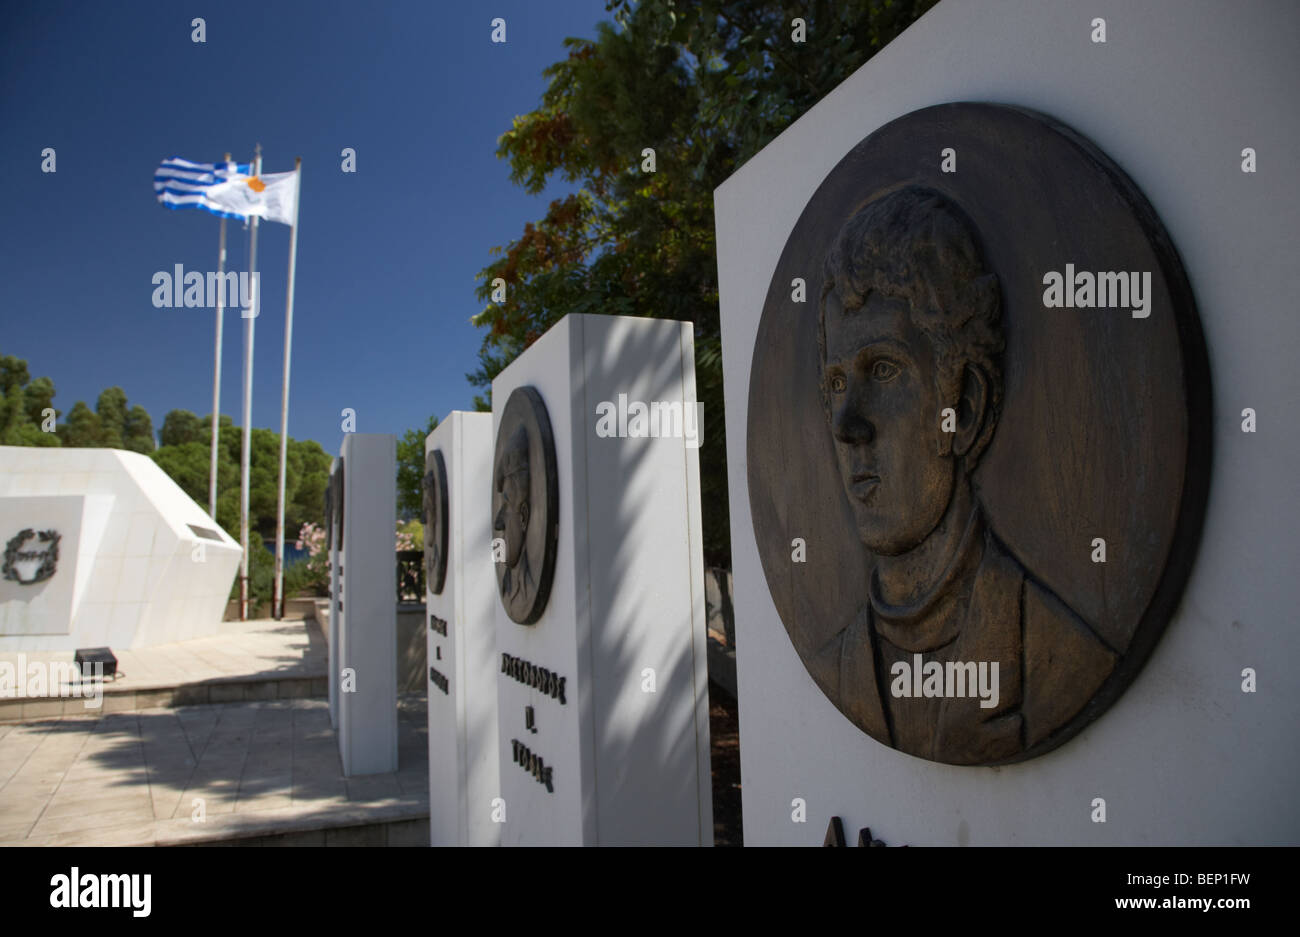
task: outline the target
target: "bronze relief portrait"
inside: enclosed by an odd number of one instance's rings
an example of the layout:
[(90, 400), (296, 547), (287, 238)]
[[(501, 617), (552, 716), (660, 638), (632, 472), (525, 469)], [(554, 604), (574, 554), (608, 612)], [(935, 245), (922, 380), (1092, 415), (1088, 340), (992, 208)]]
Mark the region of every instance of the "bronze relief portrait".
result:
[(327, 479), (323, 496), (323, 529), (326, 538), (325, 549), (327, 553), (333, 548), (334, 477), (332, 471)]
[(444, 587), (447, 566), (449, 531), (447, 478), (444, 459), (441, 450), (435, 449), (426, 453), (426, 469), (422, 481), (423, 503), (424, 553), (427, 590), (433, 594), (441, 594)]
[[(1177, 604), (1199, 537), (1209, 475), (1209, 372), (1192, 295), (1172, 244), (1137, 187), (1094, 146), (1044, 115), (998, 105), (957, 104), (919, 110), (883, 127), (853, 150), (824, 181), (798, 221), (773, 278), (756, 341), (750, 388), (747, 463), (752, 521), (768, 586), (797, 654), (819, 688), (850, 721), (876, 740), (914, 756), (954, 764), (998, 764), (1040, 755), (1069, 739), (1113, 702), (1138, 672)], [(1073, 270), (1096, 271), (1092, 292), (1069, 309), (1050, 304), (1043, 285)], [(1099, 303), (1098, 283), (1130, 283), (1126, 305)], [(806, 304), (791, 299), (794, 278), (807, 280)], [(957, 153), (948, 173), (940, 161), (947, 148)]]
[(331, 500), (332, 515), (336, 525), (336, 541), (337, 549), (342, 551), (344, 543), (345, 475), (345, 460), (341, 455), (337, 461), (336, 469), (331, 479), (332, 483), (333, 496)]
[(541, 617), (549, 597), (554, 572), (558, 537), (558, 476), (553, 436), (545, 403), (534, 387), (519, 387), (508, 398), (497, 428), (492, 484), (493, 546), (499, 593), (503, 605), (513, 622), (532, 625)]

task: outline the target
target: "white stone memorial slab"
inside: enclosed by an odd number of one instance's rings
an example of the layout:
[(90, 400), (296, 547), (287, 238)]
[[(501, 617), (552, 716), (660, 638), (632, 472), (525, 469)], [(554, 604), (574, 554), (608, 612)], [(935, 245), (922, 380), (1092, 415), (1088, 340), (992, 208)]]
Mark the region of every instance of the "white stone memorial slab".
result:
[(339, 557), (339, 612), (337, 668), (330, 680), (337, 681), (338, 737), (345, 776), (395, 772), (398, 766), (396, 688), (396, 551), (395, 436), (383, 434), (347, 434), (339, 453), (343, 464), (343, 547)]
[(445, 577), (439, 593), (427, 592), (429, 796), (431, 845), (499, 846), (501, 825), (493, 818), (501, 816), (499, 797), (495, 608), (498, 603), (491, 549), (491, 520), (492, 414), (453, 411), (426, 440), (426, 453), (442, 453), (447, 497)]
[[(158, 465), (145, 455), (122, 450), (0, 447), (0, 550), (13, 543), (17, 580), (0, 576), (0, 650), (57, 651), (103, 646), (129, 650), (217, 633), (240, 560), (240, 547)], [(38, 575), (35, 555), (53, 547), (58, 551), (52, 569)], [(35, 538), (16, 544), (13, 538), (30, 529)]]
[[(557, 502), (553, 576), (546, 605), (532, 624), (520, 624), (495, 597), (500, 777), (506, 815), (501, 831), (503, 845), (584, 845), (647, 844), (712, 845), (712, 819), (703, 574), (692, 325), (685, 322), (570, 314), (545, 334), (493, 381), (494, 436), (515, 391), (530, 387), (544, 406), (554, 443)], [(528, 507), (528, 540), (518, 563), (500, 570), (519, 617), (546, 573), (537, 547), (548, 538), (534, 527), (550, 511), (533, 496)], [(495, 518), (498, 560), (507, 561), (519, 528), (520, 488), (506, 487)], [(529, 433), (529, 492), (546, 491), (535, 477), (545, 470), (541, 444)], [(496, 492), (502, 470), (517, 472), (520, 460), (509, 458), (482, 481)]]

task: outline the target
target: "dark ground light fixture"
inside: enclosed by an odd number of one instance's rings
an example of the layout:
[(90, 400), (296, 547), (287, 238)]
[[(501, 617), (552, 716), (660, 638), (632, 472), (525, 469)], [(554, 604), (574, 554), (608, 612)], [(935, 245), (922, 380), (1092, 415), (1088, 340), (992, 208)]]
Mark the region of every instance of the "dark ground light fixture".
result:
[(111, 677), (115, 680), (118, 674), (117, 667), (117, 659), (109, 647), (99, 647), (97, 648), (82, 648), (75, 651), (74, 660), (83, 678), (94, 675), (93, 667), (96, 663), (102, 665), (101, 676), (105, 678)]

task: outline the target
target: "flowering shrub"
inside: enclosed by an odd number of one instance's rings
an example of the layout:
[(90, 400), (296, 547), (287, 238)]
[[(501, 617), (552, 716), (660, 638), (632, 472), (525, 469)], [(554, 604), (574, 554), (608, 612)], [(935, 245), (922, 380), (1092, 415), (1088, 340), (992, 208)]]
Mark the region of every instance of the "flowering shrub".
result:
[[(302, 569), (295, 578), (302, 577), (295, 585), (304, 590), (308, 589), (318, 594), (327, 594), (329, 587), (329, 555), (326, 532), (321, 526), (309, 522), (302, 525), (295, 545), (298, 550), (306, 549), (308, 558), (288, 569), (293, 570)], [(292, 593), (286, 583), (286, 595)], [(290, 573), (286, 569), (286, 577)]]
[[(328, 594), (330, 570), (329, 565), (329, 546), (325, 529), (321, 526), (313, 523), (306, 523), (301, 526), (295, 546), (300, 550), (306, 550), (308, 555), (306, 559), (286, 569), (286, 595), (297, 591), (311, 591), (321, 595)], [(395, 531), (395, 551), (419, 550), (423, 547), (410, 532), (401, 529), (403, 525), (399, 522), (398, 527)], [(294, 571), (294, 589), (290, 589), (288, 578), (290, 571)]]

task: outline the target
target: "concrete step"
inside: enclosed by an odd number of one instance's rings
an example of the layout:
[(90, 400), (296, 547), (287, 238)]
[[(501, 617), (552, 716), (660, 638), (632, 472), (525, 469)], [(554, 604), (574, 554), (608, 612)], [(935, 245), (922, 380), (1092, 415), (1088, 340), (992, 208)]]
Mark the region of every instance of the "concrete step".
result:
[[(72, 652), (0, 652), (0, 666), (8, 675), (2, 683), (16, 683), (15, 687), (0, 686), (0, 724), (64, 716), (100, 716), (111, 713), (210, 704), (327, 697), (327, 649), (319, 628), (312, 618), (223, 623), (219, 634), (177, 643), (116, 652), (120, 672), (117, 679), (87, 684), (76, 682)], [(32, 684), (27, 675), (30, 668), (44, 669), (48, 675), (40, 684)], [(24, 695), (33, 685), (42, 687), (38, 695)], [(95, 694), (88, 699), (83, 694), (89, 685)]]
[(109, 683), (102, 690), (102, 706), (87, 706), (88, 699), (76, 697), (48, 697), (0, 699), (0, 723), (25, 721), (60, 716), (100, 716), (111, 713), (223, 703), (303, 698), (326, 698), (328, 694), (326, 676), (248, 677), (218, 678), (199, 682), (135, 689), (126, 686), (118, 688)]
[(163, 831), (150, 841), (135, 842), (131, 845), (180, 846), (308, 846), (430, 846), (429, 812), (426, 804), (339, 810), (309, 815), (286, 815), (279, 819), (251, 814), (240, 826), (231, 823), (209, 824), (202, 828), (193, 825), (173, 831)]

